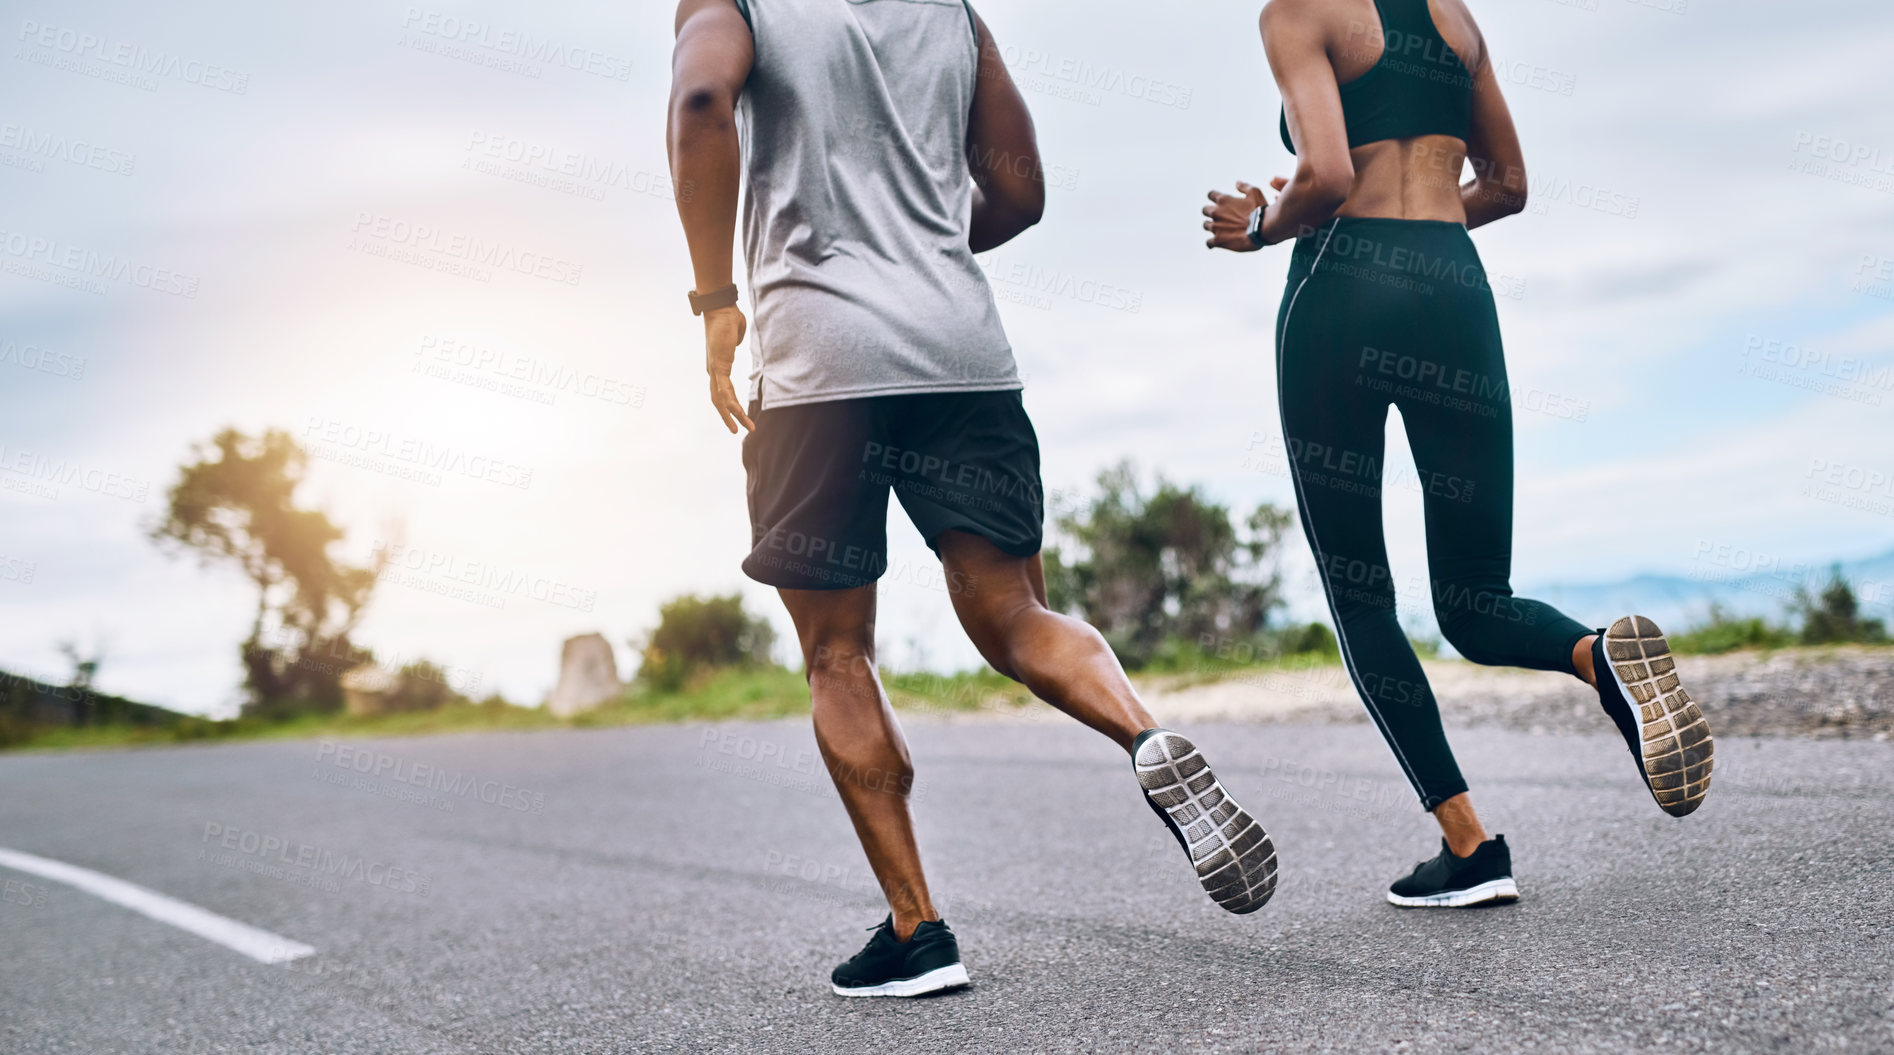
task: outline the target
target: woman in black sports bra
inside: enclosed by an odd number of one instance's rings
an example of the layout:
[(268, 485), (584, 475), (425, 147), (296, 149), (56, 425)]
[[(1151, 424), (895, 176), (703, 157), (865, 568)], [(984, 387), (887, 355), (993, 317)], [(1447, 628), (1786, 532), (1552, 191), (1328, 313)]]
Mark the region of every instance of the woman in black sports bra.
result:
[(1413, 786), (1444, 832), (1441, 854), (1393, 885), (1387, 897), (1397, 905), (1456, 907), (1517, 898), (1504, 837), (1487, 838), (1442, 729), (1439, 708), (1398, 618), (1383, 534), (1380, 494), (1387, 409), (1399, 407), (1422, 484), (1433, 603), (1442, 633), (1471, 662), (1566, 672), (1595, 686), (1661, 809), (1681, 817), (1700, 805), (1709, 783), (1713, 746), (1700, 710), (1679, 684), (1664, 637), (1648, 619), (1630, 615), (1597, 632), (1538, 601), (1514, 596), (1510, 588), (1513, 472), (1511, 402), (1493, 296), (1467, 230), (1520, 211), (1528, 191), (1519, 144), (1484, 43), (1462, 0), (1272, 0), (1260, 17), (1265, 48), (1284, 100), (1281, 139), (1298, 158), (1294, 177), (1274, 179), (1275, 199), (1242, 182), (1234, 196), (1213, 191), (1204, 212), (1210, 247), (1249, 252), (1293, 237), (1295, 245), (1275, 332), (1279, 409), (1303, 528), (1319, 569), (1349, 676)]

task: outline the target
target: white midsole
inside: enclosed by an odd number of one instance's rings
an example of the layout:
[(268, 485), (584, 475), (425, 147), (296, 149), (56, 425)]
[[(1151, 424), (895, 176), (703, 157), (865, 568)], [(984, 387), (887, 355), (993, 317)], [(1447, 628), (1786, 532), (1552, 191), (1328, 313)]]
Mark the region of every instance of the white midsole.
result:
[(1415, 897), (1405, 897), (1389, 892), (1387, 898), (1390, 903), (1405, 907), (1462, 907), (1494, 900), (1517, 899), (1519, 895), (1515, 882), (1511, 877), (1505, 877), (1474, 886), (1465, 890)]
[(951, 987), (969, 984), (970, 980), (964, 965), (956, 963), (930, 971), (911, 979), (899, 980), (872, 986), (848, 988), (832, 984), (833, 991), (838, 995), (850, 997), (870, 997), (879, 996), (906, 997), (919, 995)]

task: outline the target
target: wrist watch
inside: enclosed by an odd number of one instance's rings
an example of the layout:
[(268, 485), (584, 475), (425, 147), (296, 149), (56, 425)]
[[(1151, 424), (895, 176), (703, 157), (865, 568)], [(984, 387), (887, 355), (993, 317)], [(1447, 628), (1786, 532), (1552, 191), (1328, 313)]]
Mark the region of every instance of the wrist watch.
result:
[(1251, 212), (1248, 223), (1247, 236), (1253, 246), (1260, 249), (1266, 245), (1262, 232), (1262, 226), (1267, 205), (1262, 205), (1257, 207)]
[(738, 300), (738, 287), (733, 283), (723, 288), (701, 295), (694, 291), (689, 292), (688, 296), (693, 315), (702, 315), (706, 312), (735, 305)]

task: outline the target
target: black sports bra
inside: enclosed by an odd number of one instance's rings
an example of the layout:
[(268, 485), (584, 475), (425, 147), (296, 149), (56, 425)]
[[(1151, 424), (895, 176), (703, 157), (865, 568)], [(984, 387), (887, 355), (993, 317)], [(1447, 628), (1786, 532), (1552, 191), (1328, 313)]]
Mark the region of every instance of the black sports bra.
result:
[[(1366, 73), (1338, 87), (1350, 149), (1383, 140), (1436, 134), (1466, 139), (1471, 123), (1473, 75), (1440, 34), (1428, 9), (1428, 0), (1375, 0), (1385, 48), (1377, 61)], [(1280, 136), (1285, 147), (1296, 153), (1284, 112), (1280, 119)]]

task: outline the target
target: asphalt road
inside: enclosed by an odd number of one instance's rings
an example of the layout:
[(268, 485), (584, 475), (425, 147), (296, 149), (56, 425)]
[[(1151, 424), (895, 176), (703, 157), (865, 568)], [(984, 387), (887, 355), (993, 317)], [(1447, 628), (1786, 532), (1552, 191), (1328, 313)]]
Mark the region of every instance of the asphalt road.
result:
[(75, 889), (0, 868), (0, 1052), (934, 1052), (941, 1051), (1894, 1051), (1894, 744), (1723, 740), (1708, 805), (1682, 822), (1655, 809), (1616, 740), (1465, 729), (1455, 736), (1478, 803), (1513, 845), (1521, 903), (1463, 912), (1400, 911), (1380, 900), (1387, 883), (1438, 846), (1384, 748), (1368, 726), (1231, 725), (1189, 728), (1230, 788), (1272, 831), (1285, 871), (1276, 899), (1255, 916), (1227, 917), (1199, 892), (1177, 847), (1140, 799), (1127, 761), (1099, 737), (1065, 722), (909, 726), (921, 778), (916, 809), (935, 887), (975, 982), (968, 991), (920, 1001), (848, 1001), (828, 994), (826, 971), (858, 948), (883, 911), (803, 722), (533, 733), (333, 744), (290, 742), (0, 758), (0, 846), (93, 868), (315, 947), (315, 956), (270, 967)]

